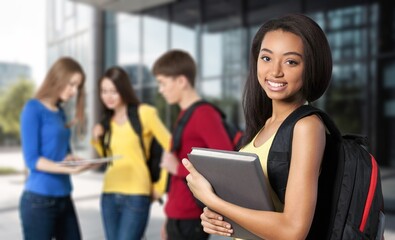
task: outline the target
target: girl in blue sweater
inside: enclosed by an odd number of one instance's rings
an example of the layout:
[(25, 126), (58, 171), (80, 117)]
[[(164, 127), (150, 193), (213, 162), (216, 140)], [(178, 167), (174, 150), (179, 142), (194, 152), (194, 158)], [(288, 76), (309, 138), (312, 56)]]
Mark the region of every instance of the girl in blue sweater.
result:
[[(74, 125), (79, 126), (84, 122), (84, 88), (85, 74), (80, 65), (73, 59), (65, 57), (56, 61), (50, 69), (43, 83), (33, 99), (27, 102), (21, 114), (21, 135), (23, 155), (29, 173), (20, 202), (20, 214), (24, 239), (37, 239), (41, 240), (52, 239), (68, 239), (76, 240), (81, 239), (79, 226), (71, 197), (72, 188), (70, 174), (76, 174), (92, 167), (88, 166), (68, 167), (56, 163), (66, 160), (73, 160), (70, 150), (70, 140), (71, 132), (70, 127)], [(74, 118), (68, 123), (61, 104), (68, 101), (76, 95), (76, 109)]]

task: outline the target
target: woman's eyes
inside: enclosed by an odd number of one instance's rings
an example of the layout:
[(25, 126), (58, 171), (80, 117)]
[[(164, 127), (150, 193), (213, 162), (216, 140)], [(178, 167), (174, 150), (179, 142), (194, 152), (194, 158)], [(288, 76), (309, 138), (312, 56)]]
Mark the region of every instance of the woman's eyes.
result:
[(299, 63), (297, 61), (291, 60), (287, 60), (286, 63), (290, 65), (296, 65)]
[[(289, 65), (297, 65), (298, 63), (297, 61), (293, 60), (286, 60), (285, 63)], [(261, 59), (266, 62), (270, 62), (272, 59), (270, 57), (266, 56), (262, 56)]]

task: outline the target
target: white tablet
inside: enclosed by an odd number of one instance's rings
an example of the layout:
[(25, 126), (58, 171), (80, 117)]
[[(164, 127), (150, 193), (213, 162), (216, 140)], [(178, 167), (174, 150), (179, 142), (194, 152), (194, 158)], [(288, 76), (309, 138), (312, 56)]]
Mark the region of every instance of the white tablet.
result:
[(72, 161), (64, 161), (57, 163), (64, 166), (78, 166), (92, 164), (104, 163), (119, 159), (123, 156), (117, 155), (115, 156), (113, 156), (100, 158), (84, 159)]

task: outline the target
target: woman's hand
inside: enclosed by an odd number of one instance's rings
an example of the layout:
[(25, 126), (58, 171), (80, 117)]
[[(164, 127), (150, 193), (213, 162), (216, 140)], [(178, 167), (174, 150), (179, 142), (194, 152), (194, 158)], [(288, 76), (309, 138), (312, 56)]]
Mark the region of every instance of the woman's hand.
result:
[(97, 168), (97, 164), (86, 164), (88, 165), (84, 165), (69, 167), (70, 169), (71, 167), (71, 172), (69, 173), (74, 174), (78, 174), (87, 170), (93, 169)]
[(102, 125), (100, 124), (95, 124), (95, 125), (92, 131), (92, 136), (94, 140), (98, 140), (104, 133), (104, 129)]
[(160, 167), (165, 169), (170, 173), (174, 175), (177, 174), (178, 166), (179, 166), (179, 162), (177, 158), (173, 153), (165, 151), (162, 156), (161, 160)]
[(210, 183), (196, 170), (192, 164), (188, 159), (184, 158), (182, 162), (185, 167), (190, 173), (186, 178), (189, 189), (190, 189), (194, 196), (204, 203), (207, 206), (209, 206), (208, 202), (210, 198), (210, 197), (214, 195), (214, 192), (212, 187)]
[[(86, 171), (86, 170), (95, 169), (99, 168), (103, 163), (96, 163), (94, 164), (88, 164), (72, 166), (65, 166), (69, 168), (70, 168), (70, 174), (77, 174)], [(77, 162), (81, 160), (83, 160), (83, 158), (73, 155), (69, 154), (64, 158), (63, 162), (70, 161)]]
[(70, 154), (68, 154), (63, 160), (63, 162), (76, 161), (82, 160), (81, 159), (81, 158), (77, 156)]
[(205, 207), (203, 210), (203, 212), (200, 217), (202, 221), (201, 222), (202, 227), (203, 225), (203, 229), (206, 233), (219, 235), (221, 236), (225, 236), (229, 237), (233, 233), (233, 229), (231, 229), (231, 225), (223, 220), (223, 217), (215, 212)]
[[(36, 165), (36, 169), (41, 171), (53, 173), (66, 174), (76, 174), (80, 173), (89, 169), (93, 169), (98, 164), (91, 164), (83, 165), (71, 166), (59, 164), (59, 162), (55, 162), (52, 160), (47, 159), (43, 157), (40, 157)], [(82, 160), (79, 158), (71, 155), (67, 155), (63, 161), (75, 161)]]

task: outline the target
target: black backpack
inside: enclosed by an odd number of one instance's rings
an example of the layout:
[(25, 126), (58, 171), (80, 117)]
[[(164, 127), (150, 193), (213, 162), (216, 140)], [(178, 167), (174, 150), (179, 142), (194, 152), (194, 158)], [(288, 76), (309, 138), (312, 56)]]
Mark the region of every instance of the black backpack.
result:
[[(153, 183), (157, 182), (160, 178), (160, 171), (161, 173), (160, 163), (162, 155), (163, 150), (161, 146), (154, 136), (149, 147), (149, 157), (146, 162), (150, 173), (150, 178)], [(140, 144), (144, 154), (146, 153), (144, 144), (142, 140), (142, 129), (140, 121), (138, 115), (138, 105), (129, 105), (127, 111), (129, 120), (133, 128), (138, 135), (139, 136)], [(107, 116), (102, 119), (101, 124), (103, 126), (105, 133), (100, 139), (100, 141), (103, 151), (104, 156), (111, 155), (111, 152), (106, 152), (109, 148), (111, 136), (110, 122), (110, 118)], [(101, 169), (103, 172), (108, 165), (104, 165)]]
[(240, 128), (226, 120), (226, 116), (223, 111), (213, 104), (204, 100), (200, 100), (192, 104), (185, 112), (178, 122), (175, 128), (172, 133), (172, 137), (173, 141), (172, 146), (172, 152), (179, 150), (181, 146), (181, 138), (183, 130), (193, 113), (195, 109), (199, 106), (203, 104), (207, 104), (213, 107), (221, 116), (223, 125), (232, 143), (235, 150), (239, 150), (241, 146), (243, 132)]
[[(150, 173), (151, 180), (154, 184), (156, 182), (160, 179), (160, 175), (161, 169), (160, 164), (163, 151), (163, 149), (155, 137), (154, 136), (149, 147), (149, 156), (146, 162)], [(146, 149), (143, 141), (142, 134), (142, 128), (141, 123), (139, 119), (138, 112), (138, 106), (134, 105), (130, 105), (128, 108), (128, 117), (131, 124), (133, 128), (138, 135), (139, 136), (140, 144), (144, 154), (146, 153), (145, 149)]]
[[(273, 141), (268, 158), (268, 174), (270, 182), (279, 199), (284, 203), (287, 180), (289, 171), (292, 142), (292, 135), (295, 123), (300, 119), (316, 113), (323, 121), (328, 131), (321, 173), (319, 179), (317, 204), (312, 226), (307, 239), (328, 239), (332, 240), (345, 239), (376, 239), (381, 240), (383, 236), (385, 218), (383, 211), (384, 207), (380, 173), (376, 160), (366, 149), (366, 138), (355, 135), (342, 135), (330, 117), (322, 111), (309, 105), (303, 105), (292, 113), (283, 123), (278, 130)], [(274, 170), (284, 174), (271, 175)]]

